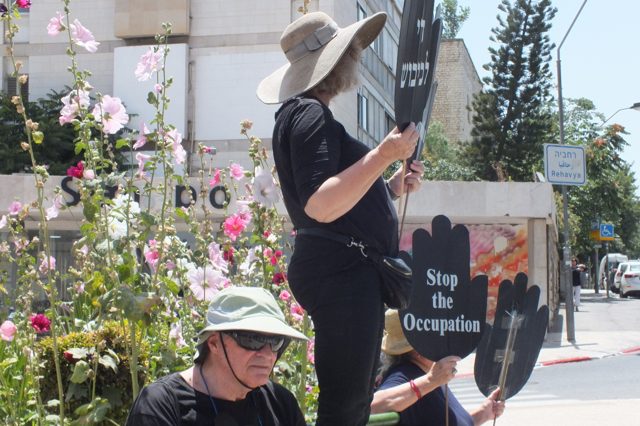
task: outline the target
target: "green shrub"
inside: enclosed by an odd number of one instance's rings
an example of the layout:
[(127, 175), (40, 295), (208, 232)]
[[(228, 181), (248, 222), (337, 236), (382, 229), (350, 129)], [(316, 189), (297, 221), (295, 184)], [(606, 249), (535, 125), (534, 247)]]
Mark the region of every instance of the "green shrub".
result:
[[(96, 397), (102, 397), (109, 401), (110, 407), (108, 417), (119, 424), (123, 424), (126, 418), (133, 399), (129, 359), (126, 350), (127, 330), (115, 323), (105, 323), (100, 330), (86, 333), (74, 332), (58, 338), (58, 346), (63, 382), (65, 386), (65, 402), (67, 412), (72, 413), (81, 406), (91, 402), (94, 377), (95, 379)], [(53, 355), (53, 339), (49, 337), (38, 342), (36, 349), (43, 362), (43, 373), (40, 382), (40, 389), (42, 400), (45, 404), (49, 401), (58, 399), (58, 394)], [(144, 343), (139, 347), (139, 364), (138, 383), (144, 383), (148, 352), (148, 345)], [(99, 356), (97, 375), (95, 374), (96, 356)], [(56, 406), (52, 404), (52, 410), (56, 410)]]

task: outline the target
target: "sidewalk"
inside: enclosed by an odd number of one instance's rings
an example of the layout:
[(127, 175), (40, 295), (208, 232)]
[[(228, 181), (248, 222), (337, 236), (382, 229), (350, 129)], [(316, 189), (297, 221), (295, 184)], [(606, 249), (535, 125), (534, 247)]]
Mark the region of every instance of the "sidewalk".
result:
[[(562, 304), (553, 328), (547, 334), (542, 348), (538, 357), (537, 367), (567, 362), (579, 362), (627, 353), (640, 352), (640, 332), (637, 328), (633, 330), (620, 330), (617, 324), (608, 322), (608, 310), (614, 308), (620, 301), (617, 295), (610, 294), (610, 298), (606, 298), (606, 292), (595, 293), (593, 289), (583, 289), (581, 295), (581, 304), (579, 312), (574, 312), (575, 332), (575, 343), (567, 340), (565, 312), (565, 306)], [(475, 357), (475, 352), (458, 363), (458, 377), (472, 376)]]

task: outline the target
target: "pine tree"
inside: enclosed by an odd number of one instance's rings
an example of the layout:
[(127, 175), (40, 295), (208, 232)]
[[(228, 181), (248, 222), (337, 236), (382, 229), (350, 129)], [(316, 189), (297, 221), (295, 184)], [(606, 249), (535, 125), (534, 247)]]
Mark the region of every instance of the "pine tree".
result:
[(442, 12), (443, 26), (442, 39), (455, 39), (462, 25), (468, 18), (470, 13), (470, 7), (458, 6), (458, 0), (443, 0), (442, 3), (443, 10)]
[(489, 48), (491, 62), (483, 67), (492, 74), (483, 79), (485, 90), (476, 96), (473, 103), (474, 115), (473, 140), (467, 151), (467, 159), (480, 178), (490, 180), (531, 181), (534, 170), (540, 170), (544, 143), (553, 142), (554, 115), (551, 106), (551, 73), (549, 64), (553, 47), (547, 34), (556, 11), (549, 0), (515, 0), (513, 6), (511, 0), (503, 0), (498, 8), (503, 14), (497, 16), (498, 26), (492, 29), (491, 41), (499, 46)]

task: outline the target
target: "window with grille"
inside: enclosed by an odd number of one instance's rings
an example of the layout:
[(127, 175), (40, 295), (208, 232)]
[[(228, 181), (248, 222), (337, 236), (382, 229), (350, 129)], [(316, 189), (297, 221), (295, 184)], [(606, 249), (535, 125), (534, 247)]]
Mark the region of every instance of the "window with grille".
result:
[[(18, 95), (18, 82), (16, 77), (7, 77), (7, 95), (12, 96)], [(28, 101), (28, 94), (29, 92), (28, 87), (29, 83), (27, 79), (27, 83), (21, 85), (20, 90), (21, 88), (21, 93), (20, 93), (22, 97), (24, 102)]]

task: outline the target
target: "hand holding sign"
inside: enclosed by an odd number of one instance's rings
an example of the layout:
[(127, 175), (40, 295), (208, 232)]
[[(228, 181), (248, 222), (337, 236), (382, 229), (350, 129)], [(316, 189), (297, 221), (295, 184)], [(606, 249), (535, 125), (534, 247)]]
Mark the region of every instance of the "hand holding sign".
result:
[(475, 349), (481, 338), (486, 316), (487, 294), (488, 281), (486, 276), (480, 276), (470, 279), (470, 257), (469, 234), (466, 226), (458, 225), (452, 228), (449, 219), (444, 216), (436, 216), (432, 222), (432, 236), (424, 229), (417, 229), (413, 234), (412, 257), (406, 260), (413, 272), (413, 290), (410, 307), (399, 312), (404, 333), (411, 346), (422, 355), (431, 360), (439, 360), (446, 356), (455, 355), (463, 358)]
[(539, 286), (532, 286), (527, 290), (527, 274), (517, 273), (513, 286), (510, 280), (502, 281), (499, 290), (494, 326), (486, 325), (486, 329), (477, 350), (474, 367), (476, 384), (481, 392), (487, 396), (499, 386), (501, 390), (500, 399), (504, 401), (520, 391), (529, 378), (537, 359), (547, 328), (549, 311), (547, 306), (538, 307), (540, 291)]

